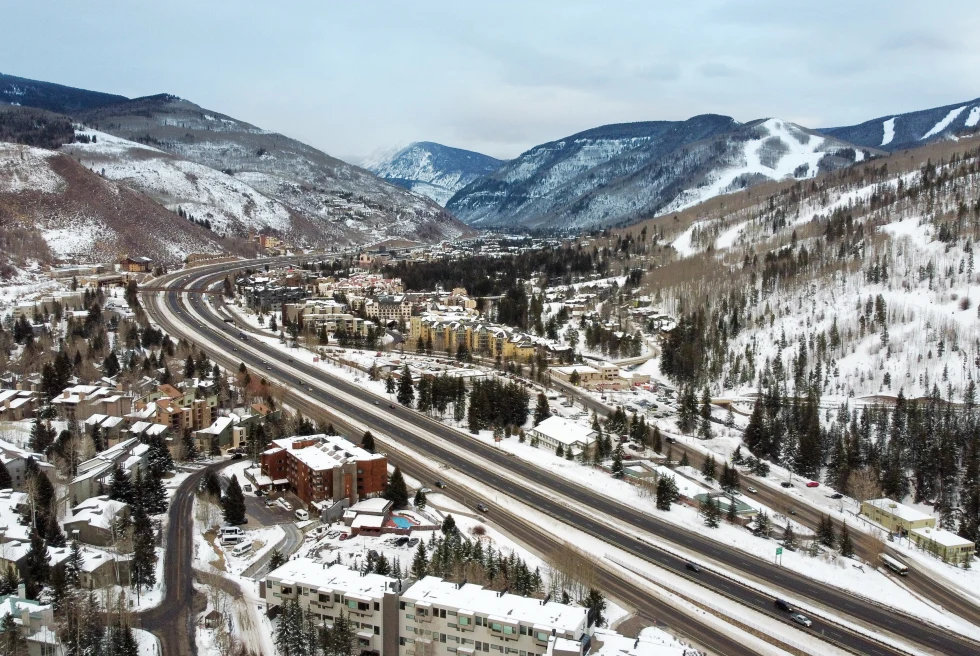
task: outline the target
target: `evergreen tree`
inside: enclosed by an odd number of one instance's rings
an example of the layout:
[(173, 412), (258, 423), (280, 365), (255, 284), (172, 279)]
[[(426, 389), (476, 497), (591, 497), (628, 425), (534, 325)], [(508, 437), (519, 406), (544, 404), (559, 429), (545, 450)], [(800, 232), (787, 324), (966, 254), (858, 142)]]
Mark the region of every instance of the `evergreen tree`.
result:
[(613, 459), (611, 467), (611, 473), (616, 478), (622, 478), (624, 474), (623, 457), (623, 452), (622, 443), (619, 443), (616, 448), (613, 455)]
[(702, 465), (701, 472), (705, 479), (709, 482), (714, 481), (716, 476), (716, 462), (713, 456), (709, 455), (704, 461)]
[(445, 517), (441, 527), (441, 532), (446, 536), (458, 534), (458, 531), (455, 520), (451, 514), (450, 514)]
[(737, 520), (737, 507), (735, 499), (733, 497), (729, 497), (728, 502), (726, 518), (729, 523), (735, 523)]
[(662, 445), (662, 437), (661, 432), (658, 426), (654, 426), (653, 431), (652, 438), (653, 442), (652, 447), (654, 451), (658, 453), (662, 453), (663, 446)]
[(22, 634), (20, 626), (16, 622), (13, 616), (8, 611), (0, 622), (0, 652), (6, 656), (29, 656), (27, 639)]
[(596, 627), (600, 627), (605, 626), (606, 622), (604, 616), (604, 612), (607, 607), (607, 603), (601, 591), (594, 587), (590, 587), (589, 591), (582, 603), (583, 606), (588, 609), (590, 615)]
[(783, 537), (783, 545), (790, 550), (795, 550), (797, 547), (797, 539), (792, 527), (791, 522), (787, 521)]
[(200, 489), (203, 493), (216, 501), (221, 499), (222, 494), (221, 485), (216, 472), (212, 469), (207, 469), (204, 474), (200, 487)]
[(679, 492), (674, 477), (664, 475), (659, 478), (657, 483), (656, 494), (656, 506), (658, 510), (671, 511), (671, 504), (679, 499)]
[(375, 453), (375, 441), (373, 435), (370, 431), (365, 431), (362, 437), (361, 442), (361, 447), (370, 453)]
[(424, 578), (428, 572), (428, 560), (424, 542), (420, 541), (419, 543), (412, 563), (411, 570), (412, 577), (417, 580)]
[(414, 499), (414, 505), (416, 509), (420, 510), (424, 510), (426, 506), (426, 495), (421, 488), (416, 491)]
[(547, 397), (544, 393), (539, 393), (537, 396), (537, 401), (534, 413), (534, 424), (535, 426), (539, 424), (550, 417), (551, 413)]
[(719, 506), (715, 499), (709, 495), (703, 503), (701, 512), (704, 518), (705, 525), (710, 528), (716, 528), (719, 526), (720, 514)]
[(155, 571), (157, 559), (155, 548), (155, 536), (153, 526), (149, 517), (142, 505), (136, 505), (133, 510), (133, 557), (131, 567), (132, 571), (131, 582), (139, 595), (141, 588), (150, 588), (156, 584), (156, 575)]
[(829, 548), (834, 548), (836, 541), (835, 531), (832, 520), (829, 515), (822, 515), (821, 521), (818, 529), (817, 536), (819, 543)]
[(397, 400), (402, 406), (411, 407), (415, 397), (415, 391), (410, 372), (406, 362), (399, 380), (397, 396)]
[(244, 496), (236, 475), (232, 474), (225, 496), (221, 500), (225, 522), (230, 525), (235, 526), (246, 523), (246, 509)]
[(280, 567), (286, 563), (286, 558), (279, 549), (273, 549), (270, 555), (269, 563), (268, 567), (270, 572)]
[(388, 481), (382, 497), (392, 502), (394, 508), (402, 508), (408, 505), (409, 496), (406, 484), (403, 475), (397, 466)]
[(115, 352), (110, 352), (103, 361), (103, 365), (102, 369), (105, 376), (112, 378), (119, 374), (121, 370), (120, 364)]
[(0, 489), (9, 489), (13, 487), (13, 481), (11, 476), (8, 470), (1, 460), (0, 462)]
[(389, 374), (385, 376), (385, 389), (386, 393), (390, 395), (395, 393), (396, 389), (395, 381), (393, 376)]
[(81, 547), (77, 540), (73, 540), (70, 547), (69, 556), (65, 563), (65, 571), (67, 584), (74, 589), (78, 589), (80, 585), (80, 575), (83, 565), (83, 559)]
[(698, 436), (702, 439), (711, 439), (713, 435), (711, 425), (711, 407), (709, 389), (705, 387), (702, 394), (701, 405), (699, 413), (700, 416), (698, 428)]
[(30, 536), (30, 545), (21, 569), (21, 574), (24, 580), (28, 598), (37, 599), (43, 586), (48, 580), (50, 565), (50, 558), (43, 540), (37, 530), (32, 530)]
[(853, 557), (854, 549), (853, 542), (848, 528), (846, 522), (842, 525), (839, 542), (839, 547), (841, 555), (848, 558)]
[(113, 469), (110, 482), (109, 493), (109, 498), (115, 500), (130, 504), (134, 502), (134, 492), (133, 485), (128, 473), (125, 472), (117, 462)]

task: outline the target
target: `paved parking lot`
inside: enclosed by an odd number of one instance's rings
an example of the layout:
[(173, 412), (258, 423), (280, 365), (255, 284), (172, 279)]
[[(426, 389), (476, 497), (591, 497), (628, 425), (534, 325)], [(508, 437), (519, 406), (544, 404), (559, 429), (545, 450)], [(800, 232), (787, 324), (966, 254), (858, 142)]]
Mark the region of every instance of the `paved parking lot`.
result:
[(276, 493), (273, 497), (274, 499), (283, 496), (293, 505), (293, 511), (287, 511), (277, 504), (266, 507), (267, 496), (258, 497), (251, 493), (245, 493), (246, 513), (249, 518), (249, 527), (254, 527), (275, 525), (295, 522), (296, 518), (294, 514), (295, 509), (303, 507), (291, 493), (281, 494)]

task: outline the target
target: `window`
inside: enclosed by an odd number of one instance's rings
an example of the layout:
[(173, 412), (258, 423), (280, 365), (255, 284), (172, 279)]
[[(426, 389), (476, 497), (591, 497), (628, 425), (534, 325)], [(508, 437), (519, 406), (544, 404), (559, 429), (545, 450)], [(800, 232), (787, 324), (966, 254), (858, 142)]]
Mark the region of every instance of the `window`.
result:
[(445, 619), (447, 616), (447, 611), (444, 609), (438, 609), (439, 615), (440, 618)]
[(357, 601), (353, 600), (347, 600), (346, 604), (348, 608), (357, 610), (358, 606)]
[(511, 626), (505, 625), (503, 627), (503, 633), (506, 635), (513, 635), (515, 632), (515, 628)]
[(378, 611), (380, 610), (380, 606), (379, 602), (374, 602), (373, 607), (374, 607), (374, 611)]
[(459, 628), (458, 627), (457, 624), (453, 623), (448, 623), (448, 628), (455, 629)]
[(506, 648), (506, 653), (509, 654), (517, 654), (518, 652), (518, 650), (513, 648)]
[(539, 631), (535, 633), (536, 640), (546, 642), (548, 641), (549, 635), (547, 632)]
[(318, 596), (318, 601), (321, 603), (326, 603), (330, 601), (329, 595), (320, 593)]
[(453, 617), (457, 616), (457, 612), (455, 611), (451, 611), (451, 610), (447, 612), (449, 616)]
[(502, 623), (496, 622), (491, 622), (490, 625), (490, 629), (493, 631), (498, 632), (502, 632), (504, 627), (503, 627)]
[(406, 614), (406, 619), (413, 620), (415, 619), (415, 615), (413, 614)]
[(374, 634), (376, 635), (380, 635), (380, 626), (374, 626)]
[(459, 616), (458, 622), (460, 626), (467, 626), (471, 624), (471, 618), (464, 616)]
[(520, 635), (525, 636), (523, 635), (528, 635), (528, 627), (524, 626), (525, 625), (520, 625)]
[(402, 647), (403, 646), (406, 644), (406, 640), (404, 637), (400, 637), (399, 639), (399, 643)]
[(341, 601), (341, 597), (339, 593), (335, 593), (334, 596), (334, 602), (339, 602)]
[(284, 594), (292, 594), (292, 589), (293, 588), (285, 586), (281, 588), (281, 593)]

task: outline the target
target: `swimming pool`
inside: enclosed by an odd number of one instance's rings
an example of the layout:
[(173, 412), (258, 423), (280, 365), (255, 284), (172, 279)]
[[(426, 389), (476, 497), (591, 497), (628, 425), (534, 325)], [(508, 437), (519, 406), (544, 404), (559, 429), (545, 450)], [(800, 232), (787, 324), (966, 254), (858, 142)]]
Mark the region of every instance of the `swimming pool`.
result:
[(390, 519), (396, 526), (401, 529), (411, 529), (415, 524), (408, 519), (404, 517), (398, 516), (394, 516)]

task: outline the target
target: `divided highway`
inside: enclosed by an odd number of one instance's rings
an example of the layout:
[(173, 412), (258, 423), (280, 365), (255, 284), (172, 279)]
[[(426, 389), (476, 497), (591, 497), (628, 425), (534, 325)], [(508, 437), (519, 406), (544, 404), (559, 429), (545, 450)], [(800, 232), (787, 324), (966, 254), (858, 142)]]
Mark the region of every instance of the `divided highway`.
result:
[[(697, 533), (674, 526), (564, 480), (404, 408), (373, 408), (375, 397), (352, 383), (326, 376), (321, 371), (303, 363), (287, 364), (278, 361), (279, 351), (252, 341), (247, 344), (267, 358), (271, 369), (263, 374), (284, 383), (288, 388), (306, 388), (309, 375), (321, 382), (308, 395), (378, 432), (392, 437), (423, 453), (578, 528), (664, 568), (684, 575), (686, 560), (648, 544), (631, 533), (593, 519), (578, 508), (589, 508), (691, 551), (705, 555), (732, 569), (762, 580), (774, 588), (786, 590), (788, 596), (812, 600), (839, 613), (909, 639), (938, 654), (976, 654), (978, 645), (961, 637), (792, 572), (734, 550)], [(180, 310), (177, 292), (167, 292), (165, 311), (150, 303), (148, 308), (161, 325), (193, 339), (195, 333), (219, 345), (225, 352), (213, 354), (235, 366), (240, 359), (253, 369), (262, 369), (261, 358), (245, 350), (232, 354), (241, 344), (235, 337), (237, 332), (206, 311), (201, 312), (207, 324), (188, 323), (187, 315)], [(707, 569), (694, 577), (697, 582), (761, 612), (780, 617), (772, 608), (772, 599)], [(897, 654), (903, 652), (830, 623), (816, 622), (813, 634), (860, 654)], [(180, 276), (173, 282), (201, 289), (208, 285), (207, 269)], [(516, 486), (510, 478), (500, 475), (500, 471), (512, 472), (537, 485)], [(407, 425), (438, 438), (439, 443), (420, 439)], [(329, 387), (364, 402), (354, 404), (329, 392)], [(477, 462), (457, 457), (461, 449), (480, 456)], [(733, 653), (730, 645), (709, 645), (723, 653)], [(571, 505), (556, 500), (556, 495), (572, 500)], [(186, 324), (178, 328), (174, 320)]]

